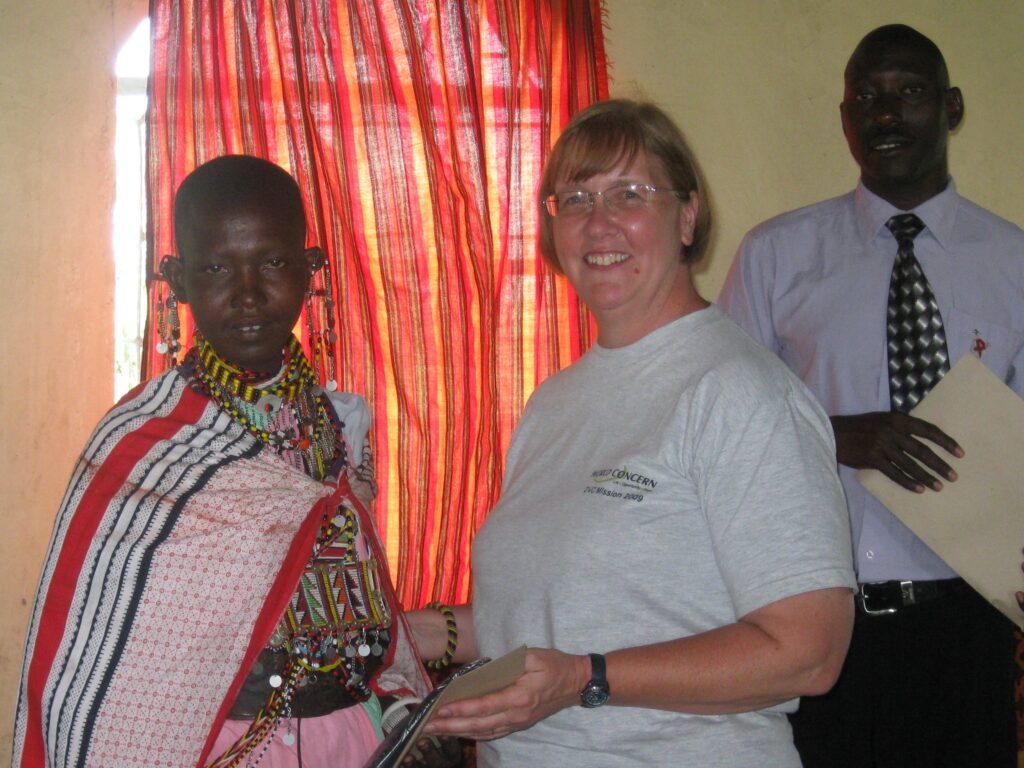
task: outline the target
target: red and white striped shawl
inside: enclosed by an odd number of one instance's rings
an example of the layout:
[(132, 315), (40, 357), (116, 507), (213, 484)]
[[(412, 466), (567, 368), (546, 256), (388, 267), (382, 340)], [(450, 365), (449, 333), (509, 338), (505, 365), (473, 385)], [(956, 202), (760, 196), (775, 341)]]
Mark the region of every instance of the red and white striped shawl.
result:
[[(58, 515), (42, 573), (27, 639), (15, 730), (13, 765), (28, 768), (202, 765), (247, 671), (265, 644), (298, 583), (325, 510), (344, 498), (357, 510), (377, 560), (386, 563), (367, 512), (343, 477), (337, 488), (316, 482), (290, 467), (202, 395), (193, 391), (179, 373), (170, 372), (144, 385), (106, 415), (90, 439), (76, 467)], [(373, 682), (378, 692), (409, 691), (422, 695), (429, 687), (388, 579), (384, 579), (395, 635), (384, 670)]]

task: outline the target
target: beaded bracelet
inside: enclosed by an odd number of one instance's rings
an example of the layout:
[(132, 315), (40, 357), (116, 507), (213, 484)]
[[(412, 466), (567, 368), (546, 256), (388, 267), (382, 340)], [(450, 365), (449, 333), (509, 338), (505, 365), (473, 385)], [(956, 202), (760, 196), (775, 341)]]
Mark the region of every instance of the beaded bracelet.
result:
[(424, 662), (427, 668), (434, 670), (440, 670), (449, 666), (454, 658), (458, 641), (457, 625), (454, 614), (451, 608), (438, 602), (430, 602), (424, 607), (439, 611), (445, 618), (447, 634), (446, 648), (442, 657)]

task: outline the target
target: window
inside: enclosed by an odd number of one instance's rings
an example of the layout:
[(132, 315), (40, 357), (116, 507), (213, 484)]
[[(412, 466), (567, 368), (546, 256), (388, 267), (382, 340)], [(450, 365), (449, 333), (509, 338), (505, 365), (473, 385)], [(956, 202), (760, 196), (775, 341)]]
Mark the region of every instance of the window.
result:
[(115, 67), (117, 82), (115, 150), (116, 187), (113, 228), (114, 236), (115, 284), (114, 319), (115, 343), (114, 397), (118, 399), (140, 381), (142, 348), (146, 315), (146, 233), (144, 164), (145, 160), (147, 85), (149, 69), (149, 18), (142, 21), (118, 54)]

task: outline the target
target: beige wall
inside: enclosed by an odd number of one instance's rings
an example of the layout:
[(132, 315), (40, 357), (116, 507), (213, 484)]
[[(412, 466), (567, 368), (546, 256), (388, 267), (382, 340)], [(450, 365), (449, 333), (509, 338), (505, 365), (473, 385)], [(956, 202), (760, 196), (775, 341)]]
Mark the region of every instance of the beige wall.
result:
[[(0, 500), (5, 532), (0, 547), (0, 764), (7, 760), (24, 628), (52, 519), (74, 459), (91, 427), (109, 404), (113, 393), (111, 214), (113, 194), (113, 65), (116, 51), (145, 11), (145, 0), (37, 0), (33, 3), (0, 0), (0, 179), (0, 354), (8, 381), (0, 390)], [(882, 0), (811, 2), (804, 0), (606, 0), (609, 27), (607, 37), (615, 95), (644, 95), (663, 104), (677, 117), (701, 158), (710, 181), (719, 225), (713, 251), (699, 280), (707, 295), (714, 298), (743, 231), (772, 214), (848, 190), (857, 178), (840, 131), (837, 108), (845, 59), (863, 33), (879, 24), (902, 19), (934, 37), (947, 56), (954, 81), (964, 89), (968, 116), (953, 143), (952, 169), (963, 192), (1010, 219), (1024, 222), (1024, 199), (1011, 186), (1024, 177), (1022, 55), (1017, 41), (1024, 39), (1024, 16), (1015, 0), (955, 5), (937, 0), (901, 3), (901, 17), (893, 17)]]
[(24, 630), (52, 521), (75, 457), (94, 424), (113, 398), (113, 345), (111, 225), (113, 196), (114, 60), (118, 48), (146, 11), (146, 0), (33, 0), (0, 0), (0, 207), (0, 354), (6, 379), (0, 390), (0, 512), (4, 528), (0, 547), (0, 766), (8, 762)]
[(963, 88), (967, 117), (951, 141), (951, 169), (960, 192), (1018, 224), (1024, 224), (1024, 196), (1017, 192), (1024, 177), (1024, 60), (1024, 9), (1018, 0), (954, 3), (943, 0), (905, 0), (897, 4), (881, 0), (810, 0), (607, 0), (607, 51), (611, 63), (612, 95), (649, 98), (667, 108), (684, 130), (708, 177), (717, 222), (711, 255), (701, 265), (697, 281), (706, 297), (715, 299), (744, 232), (774, 214), (846, 192), (856, 184), (857, 172), (840, 129), (839, 108), (845, 62), (861, 37), (875, 27), (893, 22), (908, 23), (932, 38), (945, 54), (953, 83)]

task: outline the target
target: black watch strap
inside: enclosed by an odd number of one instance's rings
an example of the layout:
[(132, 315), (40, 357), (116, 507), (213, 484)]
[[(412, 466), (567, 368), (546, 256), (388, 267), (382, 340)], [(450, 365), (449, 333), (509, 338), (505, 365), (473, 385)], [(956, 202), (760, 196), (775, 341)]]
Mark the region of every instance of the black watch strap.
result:
[(610, 695), (610, 689), (606, 675), (606, 662), (603, 655), (592, 653), (588, 655), (591, 662), (591, 678), (580, 692), (581, 705), (586, 708), (595, 708), (606, 703)]
[(592, 668), (591, 681), (603, 683), (607, 686), (606, 665), (606, 661), (603, 655), (595, 653), (589, 653)]

